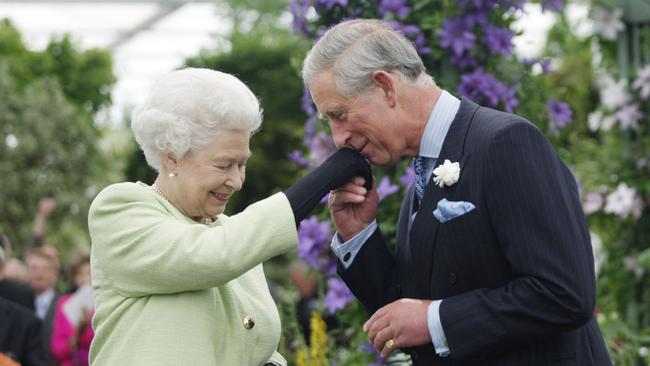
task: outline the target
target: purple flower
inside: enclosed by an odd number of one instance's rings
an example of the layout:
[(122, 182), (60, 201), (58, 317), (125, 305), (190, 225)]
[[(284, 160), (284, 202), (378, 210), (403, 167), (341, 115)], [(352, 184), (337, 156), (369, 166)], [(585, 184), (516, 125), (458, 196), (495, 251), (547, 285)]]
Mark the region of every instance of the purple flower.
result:
[(391, 183), (389, 178), (385, 175), (380, 181), (377, 187), (377, 191), (379, 196), (379, 200), (381, 201), (387, 197), (395, 193), (399, 190), (399, 186)]
[(501, 99), (509, 98), (509, 106), (517, 103), (514, 97), (513, 90), (509, 89), (492, 75), (485, 72), (480, 68), (471, 73), (462, 75), (460, 84), (458, 87), (459, 92), (464, 96), (469, 98), (480, 104), (494, 108), (498, 106)]
[(298, 248), (298, 256), (302, 259), (312, 268), (316, 270), (321, 270), (326, 263), (328, 258), (322, 255), (326, 252), (332, 235), (330, 222), (319, 222), (315, 215), (301, 221), (298, 231), (298, 237), (299, 241)]
[(563, 0), (542, 0), (541, 4), (542, 10), (543, 11), (550, 11), (559, 12), (563, 10), (564, 6)]
[(312, 165), (309, 161), (304, 158), (303, 154), (299, 150), (295, 150), (288, 155), (288, 158), (292, 161), (297, 163), (305, 168), (310, 169), (308, 170), (314, 169)]
[(550, 128), (555, 131), (558, 131), (569, 123), (572, 119), (573, 113), (570, 107), (565, 103), (558, 100), (549, 100), (547, 107), (549, 115), (551, 118), (551, 123)]
[(310, 151), (309, 157), (318, 165), (322, 164), (336, 149), (336, 147), (331, 136), (324, 132), (316, 132), (312, 137), (308, 143)]
[(406, 0), (382, 0), (380, 6), (379, 10), (382, 16), (389, 12), (393, 13), (397, 15), (401, 18), (403, 18), (409, 14), (412, 9), (406, 4)]
[(404, 175), (400, 176), (399, 179), (401, 183), (405, 188), (410, 186), (411, 185), (415, 182), (415, 174), (413, 166), (409, 165), (406, 169), (404, 173)]
[(489, 14), (483, 11), (471, 11), (463, 14), (463, 19), (465, 19), (468, 29), (472, 29), (476, 25), (482, 26), (486, 26), (488, 24), (488, 20)]
[(512, 41), (514, 34), (509, 31), (508, 29), (491, 26), (487, 26), (483, 37), (483, 41), (485, 42), (491, 53), (496, 54), (500, 54), (506, 57), (510, 56), (514, 45)]
[(462, 69), (473, 68), (477, 67), (479, 65), (478, 64), (477, 60), (470, 56), (466, 54), (461, 55), (459, 56), (452, 53), (451, 56), (450, 62), (455, 65)]
[(329, 313), (332, 314), (336, 311), (344, 308), (347, 304), (353, 300), (353, 295), (344, 282), (337, 278), (330, 278), (327, 282), (328, 290), (323, 301), (324, 306), (328, 309)]
[(501, 96), (501, 98), (504, 104), (504, 107), (505, 111), (511, 113), (515, 107), (519, 104), (518, 100), (516, 97), (517, 91), (518, 89), (516, 85), (514, 85), (509, 88), (506, 88)]
[(335, 5), (339, 5), (342, 7), (346, 7), (348, 3), (348, 0), (316, 0), (316, 5), (319, 6), (325, 6), (325, 8), (329, 10)]
[(305, 85), (301, 102), (301, 107), (303, 111), (307, 114), (308, 118), (305, 124), (305, 131), (304, 144), (308, 146), (314, 134), (314, 125), (317, 119), (316, 116), (316, 110), (313, 104), (309, 90)]
[(291, 0), (289, 4), (290, 13), (291, 12), (293, 17), (292, 26), (294, 34), (300, 34), (304, 36), (309, 36), (310, 32), (307, 25), (306, 14), (309, 8), (309, 0)]
[(455, 55), (459, 56), (471, 49), (475, 46), (476, 38), (475, 34), (471, 32), (471, 28), (468, 23), (464, 18), (457, 17), (450, 19), (444, 19), (442, 27), (438, 32), (438, 36), (440, 37), (440, 46), (444, 48), (448, 48), (452, 50)]
[(549, 59), (544, 59), (540, 61), (540, 66), (541, 64), (542, 72), (545, 74), (549, 74), (547, 73), (551, 72), (551, 60)]

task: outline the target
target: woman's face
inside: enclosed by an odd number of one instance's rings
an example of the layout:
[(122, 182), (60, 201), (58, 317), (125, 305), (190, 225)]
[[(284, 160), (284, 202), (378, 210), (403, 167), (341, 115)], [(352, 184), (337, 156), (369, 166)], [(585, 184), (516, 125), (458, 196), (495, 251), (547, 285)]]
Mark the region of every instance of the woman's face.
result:
[(232, 194), (241, 189), (245, 178), (245, 167), (251, 153), (249, 148), (250, 132), (238, 129), (224, 131), (214, 138), (213, 142), (203, 150), (188, 154), (183, 159), (179, 160), (175, 169), (177, 176), (170, 181), (169, 188), (173, 194), (172, 203), (184, 214), (197, 220), (207, 217), (213, 217), (223, 212), (228, 201)]
[(73, 280), (77, 288), (83, 287), (83, 286), (91, 283), (91, 279), (90, 262), (85, 262), (80, 264), (75, 273)]

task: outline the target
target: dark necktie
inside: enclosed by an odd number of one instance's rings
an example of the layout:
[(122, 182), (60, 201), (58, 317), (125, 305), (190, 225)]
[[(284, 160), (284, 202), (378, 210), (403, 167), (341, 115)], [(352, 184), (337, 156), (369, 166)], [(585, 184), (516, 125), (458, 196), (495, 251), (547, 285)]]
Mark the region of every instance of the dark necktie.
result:
[(414, 170), (416, 175), (415, 180), (415, 186), (416, 196), (419, 204), (422, 199), (427, 182), (426, 171), (426, 157), (418, 155), (414, 160)]

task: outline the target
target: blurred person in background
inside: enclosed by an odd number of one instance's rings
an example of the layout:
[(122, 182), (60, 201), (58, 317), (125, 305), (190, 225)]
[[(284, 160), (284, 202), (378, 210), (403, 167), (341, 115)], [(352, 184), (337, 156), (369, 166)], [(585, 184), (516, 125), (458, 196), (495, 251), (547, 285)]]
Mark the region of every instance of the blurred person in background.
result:
[(240, 190), (244, 182), (251, 135), (261, 127), (261, 110), (257, 99), (245, 84), (232, 75), (212, 70), (188, 68), (167, 74), (156, 84), (145, 102), (134, 110), (131, 123), (135, 138), (151, 167), (159, 173), (152, 186), (140, 182), (114, 184), (104, 189), (94, 200), (89, 211), (89, 229), (92, 241), (91, 269), (96, 308), (93, 318), (94, 337), (90, 352), (90, 364), (95, 365), (238, 365), (286, 365), (286, 360), (276, 351), (280, 337), (280, 321), (277, 309), (269, 292), (262, 265), (264, 261), (297, 247), (297, 224), (332, 190), (358, 174), (371, 182), (371, 166), (352, 149), (339, 150), (320, 166), (286, 190), (253, 204), (240, 213), (229, 217), (222, 214), (231, 195)]
[(49, 353), (49, 347), (52, 331), (55, 306), (58, 299), (58, 294), (55, 288), (58, 276), (57, 260), (50, 255), (40, 249), (31, 249), (27, 254), (25, 259), (28, 272), (28, 280), (30, 285), (35, 292), (36, 296), (35, 301), (35, 308), (36, 316), (43, 321), (42, 331), (45, 348)]
[(33, 291), (30, 286), (23, 282), (10, 278), (6, 277), (6, 267), (10, 259), (11, 248), (11, 244), (6, 234), (0, 233), (0, 249), (2, 253), (0, 256), (0, 297), (7, 299), (25, 307), (33, 312), (34, 310), (34, 300), (35, 296)]
[(94, 312), (94, 308), (92, 296), (90, 268), (90, 255), (86, 251), (78, 250), (72, 253), (68, 265), (68, 273), (75, 287), (74, 293), (61, 296), (57, 301), (50, 347), (55, 363), (60, 366), (87, 366), (90, 346), (94, 333), (93, 333), (90, 321)]
[[(35, 315), (33, 311), (8, 299), (0, 295), (0, 365), (45, 366), (49, 365), (45, 349), (44, 349), (41, 331), (41, 322)], [(4, 282), (1, 277), (6, 258), (4, 249), (0, 246), (0, 285)]]
[(9, 258), (5, 265), (4, 271), (4, 275), (6, 279), (10, 279), (24, 284), (29, 284), (29, 278), (27, 268), (25, 264), (20, 260), (16, 258)]

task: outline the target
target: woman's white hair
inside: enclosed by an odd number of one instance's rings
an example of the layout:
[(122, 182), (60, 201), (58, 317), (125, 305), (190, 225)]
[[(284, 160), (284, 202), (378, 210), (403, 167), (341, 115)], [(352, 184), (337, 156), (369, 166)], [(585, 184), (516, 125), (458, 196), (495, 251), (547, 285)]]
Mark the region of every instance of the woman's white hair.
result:
[(178, 159), (182, 159), (186, 154), (199, 151), (209, 145), (220, 132), (227, 130), (238, 129), (254, 133), (261, 127), (262, 113), (258, 100), (246, 85), (233, 75), (208, 69), (194, 68), (186, 68), (181, 70), (174, 71), (162, 77), (154, 86), (144, 103), (133, 110), (131, 121), (131, 127), (137, 142), (144, 153), (147, 163), (159, 173), (162, 169), (164, 155), (169, 154)]
[(343, 22), (330, 29), (316, 44), (309, 52), (305, 60), (302, 70), (302, 76), (305, 83), (308, 87), (314, 77), (321, 72), (330, 70), (334, 72), (337, 90), (345, 95), (362, 94), (372, 86), (372, 73), (378, 69), (397, 74), (407, 82), (416, 85), (426, 85), (434, 83), (432, 78), (426, 74), (426, 69), (420, 57), (410, 41), (401, 34), (393, 29), (388, 23), (378, 20), (366, 19), (356, 19)]

